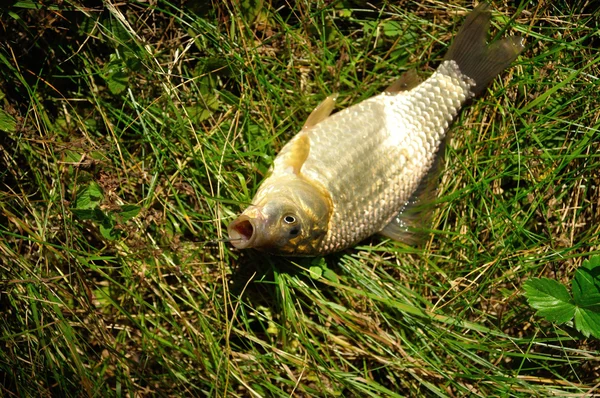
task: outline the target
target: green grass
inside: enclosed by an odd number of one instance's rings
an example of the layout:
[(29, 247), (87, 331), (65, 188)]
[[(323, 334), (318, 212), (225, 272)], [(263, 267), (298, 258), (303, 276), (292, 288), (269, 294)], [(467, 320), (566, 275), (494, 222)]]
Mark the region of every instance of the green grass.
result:
[(37, 9), (38, 2), (22, 1), (0, 11), (0, 100), (0, 329), (0, 381), (2, 396), (411, 396), (530, 396), (594, 394), (600, 381), (599, 341), (582, 337), (571, 325), (555, 326), (534, 315), (523, 296), (523, 281), (542, 276), (569, 282), (582, 260), (600, 252), (600, 59), (598, 55), (600, 11), (585, 2), (494, 2), (494, 34), (522, 34), (527, 47), (515, 65), (494, 81), (487, 93), (467, 106), (453, 125), (430, 235), (423, 247), (411, 247), (376, 237), (341, 253), (316, 260), (276, 258), (252, 251), (237, 252), (224, 241), (225, 227), (247, 205), (279, 149), (301, 126), (312, 109), (330, 93), (339, 92), (340, 109), (378, 93), (403, 72), (415, 67), (424, 77), (435, 69), (471, 4), (464, 2), (387, 2), (344, 1), (292, 2), (249, 1), (178, 4), (161, 1), (89, 8), (67, 0), (49, 9)]

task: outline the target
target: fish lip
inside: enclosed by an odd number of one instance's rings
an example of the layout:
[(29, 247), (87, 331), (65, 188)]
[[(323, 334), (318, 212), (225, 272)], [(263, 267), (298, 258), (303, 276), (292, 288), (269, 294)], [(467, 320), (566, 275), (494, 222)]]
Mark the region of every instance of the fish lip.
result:
[(235, 248), (240, 249), (251, 248), (256, 246), (255, 244), (257, 240), (258, 233), (257, 232), (257, 220), (246, 215), (242, 215), (228, 225), (228, 233), (230, 242)]

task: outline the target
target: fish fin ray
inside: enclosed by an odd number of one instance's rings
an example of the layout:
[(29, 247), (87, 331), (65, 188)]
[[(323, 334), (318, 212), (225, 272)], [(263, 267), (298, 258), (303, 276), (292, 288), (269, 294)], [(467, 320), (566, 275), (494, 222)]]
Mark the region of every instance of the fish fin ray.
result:
[(487, 46), (486, 42), (491, 14), (490, 7), (487, 2), (482, 2), (468, 15), (445, 56), (444, 60), (452, 60), (456, 62), (462, 74), (474, 80), (476, 84), (471, 90), (475, 96), (485, 90), (490, 82), (503, 70), (514, 61), (523, 49), (523, 38), (519, 36), (506, 37)]
[(378, 233), (384, 236), (411, 245), (418, 245), (424, 242), (428, 236), (427, 230), (431, 225), (434, 207), (434, 203), (437, 193), (437, 189), (441, 168), (443, 161), (447, 142), (445, 139), (440, 145), (435, 157), (432, 165), (423, 179), (406, 204), (383, 230)]
[(423, 243), (426, 239), (427, 235), (422, 226), (418, 227), (414, 226), (420, 221), (417, 217), (412, 217), (410, 218), (403, 214), (396, 217), (378, 233), (393, 240), (401, 242), (411, 246), (417, 246)]
[(321, 102), (311, 113), (304, 124), (302, 129), (307, 129), (312, 127), (316, 125), (328, 117), (332, 112), (335, 106), (336, 100), (339, 94), (334, 93)]
[(417, 74), (416, 70), (412, 69), (405, 72), (396, 80), (389, 86), (383, 91), (391, 93), (396, 93), (410, 90), (420, 84), (422, 80), (420, 78)]
[(300, 175), (301, 169), (309, 154), (310, 150), (310, 140), (307, 134), (300, 134), (292, 141), (290, 141), (290, 145), (285, 152), (281, 151), (281, 165), (286, 172), (288, 170), (297, 175)]

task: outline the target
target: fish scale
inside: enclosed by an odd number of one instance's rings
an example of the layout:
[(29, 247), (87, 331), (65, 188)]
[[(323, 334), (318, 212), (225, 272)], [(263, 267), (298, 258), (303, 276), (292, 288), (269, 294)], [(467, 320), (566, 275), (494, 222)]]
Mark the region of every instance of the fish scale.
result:
[(270, 174), (260, 186), (250, 205), (228, 228), (231, 243), (238, 249), (255, 248), (281, 255), (310, 256), (327, 254), (347, 248), (376, 233), (409, 243), (414, 240), (408, 227), (418, 226), (417, 205), (430, 189), (430, 170), (439, 160), (443, 152), (441, 148), (450, 124), (466, 100), (483, 92), (491, 80), (515, 59), (523, 48), (521, 37), (505, 38), (488, 46), (486, 40), (490, 19), (489, 5), (481, 3), (467, 18), (448, 51), (444, 60), (430, 78), (418, 85), (409, 74), (395, 83), (385, 92), (332, 115), (335, 96), (330, 96), (312, 112), (302, 130), (285, 145), (275, 159)]
[[(455, 62), (446, 60), (431, 77), (412, 90), (395, 94), (383, 93), (339, 112), (322, 121), (307, 132), (310, 139), (310, 154), (302, 168), (302, 174), (323, 185), (330, 194), (334, 207), (327, 234), (318, 248), (322, 253), (332, 252), (351, 245), (383, 229), (397, 214), (399, 209), (407, 202), (430, 167), (449, 123), (455, 116), (462, 105), (471, 95), (470, 87), (474, 84), (471, 79), (461, 74)], [(445, 96), (439, 96), (440, 88), (445, 92)], [(294, 146), (293, 140), (287, 145)]]

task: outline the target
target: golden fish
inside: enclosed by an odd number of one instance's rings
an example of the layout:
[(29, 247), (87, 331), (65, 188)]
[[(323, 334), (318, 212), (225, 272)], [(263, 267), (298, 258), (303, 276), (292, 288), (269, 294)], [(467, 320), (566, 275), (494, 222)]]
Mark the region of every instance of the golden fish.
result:
[(307, 256), (322, 255), (347, 248), (376, 233), (403, 241), (410, 241), (410, 208), (441, 152), (448, 127), (465, 101), (483, 91), (494, 77), (511, 64), (523, 48), (521, 37), (509, 37), (487, 45), (486, 40), (490, 19), (489, 5), (481, 3), (468, 16), (441, 64), (431, 77), (419, 84), (411, 75), (393, 85), (385, 92), (332, 115), (336, 96), (329, 96), (309, 117), (303, 129), (286, 144), (275, 159), (270, 175), (262, 183), (250, 205), (228, 228), (230, 241), (237, 249), (254, 248), (282, 255)]

